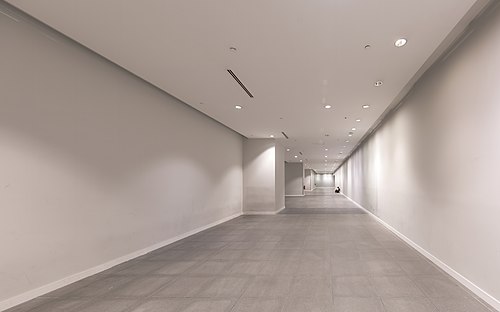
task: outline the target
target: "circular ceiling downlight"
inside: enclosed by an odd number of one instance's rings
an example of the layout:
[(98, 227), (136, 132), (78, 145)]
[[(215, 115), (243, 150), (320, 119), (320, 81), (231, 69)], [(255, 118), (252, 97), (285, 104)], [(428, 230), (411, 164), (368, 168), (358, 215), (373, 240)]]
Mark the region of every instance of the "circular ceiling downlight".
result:
[(406, 45), (407, 41), (407, 39), (403, 38), (399, 38), (401, 39), (396, 40), (394, 44), (397, 47), (404, 47), (402, 46)]

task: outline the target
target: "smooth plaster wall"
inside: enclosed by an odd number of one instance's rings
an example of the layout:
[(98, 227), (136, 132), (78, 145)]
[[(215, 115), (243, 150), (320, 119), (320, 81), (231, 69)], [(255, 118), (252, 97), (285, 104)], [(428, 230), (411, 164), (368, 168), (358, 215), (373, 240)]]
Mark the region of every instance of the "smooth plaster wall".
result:
[(500, 10), (498, 6), (486, 19), (482, 20), (475, 30), (445, 61), (438, 64), (419, 83), (396, 113), (389, 118), (350, 158), (338, 171), (343, 192), (366, 208), (373, 212), (384, 221), (494, 298), (482, 295), (500, 310), (500, 242), (500, 210), (499, 173), (500, 145), (498, 139), (500, 128)]
[(315, 181), (316, 187), (334, 187), (334, 176), (330, 173), (323, 173), (319, 174), (316, 174), (315, 177)]
[(276, 189), (275, 175), (276, 145), (274, 139), (244, 139), (243, 144), (243, 211), (247, 213), (256, 212), (272, 212), (276, 211)]
[(0, 310), (13, 302), (13, 297), (67, 277), (230, 217), (242, 213), (242, 137), (225, 127), (87, 50), (54, 34), (55, 41), (25, 22), (16, 22), (0, 13), (0, 37), (2, 41), (0, 52), (0, 243), (2, 247), (0, 261)]
[(243, 142), (243, 212), (249, 214), (274, 214), (285, 207), (285, 170), (284, 166), (285, 150), (275, 139), (249, 139), (245, 138)]
[(316, 188), (315, 181), (317, 173), (313, 170), (311, 170), (311, 190), (314, 190)]
[(285, 165), (285, 192), (286, 196), (292, 196), (303, 195), (303, 182), (304, 178), (303, 173), (304, 172), (302, 163), (294, 163), (286, 162)]
[(285, 208), (285, 148), (276, 141), (275, 150), (275, 200), (276, 212)]
[(311, 191), (313, 186), (312, 179), (312, 170), (310, 169), (305, 169), (304, 172), (304, 183), (306, 190), (310, 191), (310, 189)]

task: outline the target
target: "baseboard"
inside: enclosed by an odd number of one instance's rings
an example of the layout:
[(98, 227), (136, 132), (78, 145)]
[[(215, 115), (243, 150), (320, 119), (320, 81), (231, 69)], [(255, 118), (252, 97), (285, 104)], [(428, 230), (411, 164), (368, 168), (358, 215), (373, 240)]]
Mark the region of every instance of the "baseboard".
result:
[(306, 195), (303, 194), (301, 195), (285, 195), (285, 197), (302, 197)]
[(146, 254), (155, 250), (166, 246), (185, 238), (233, 219), (242, 215), (242, 213), (238, 213), (201, 227), (195, 229), (167, 240), (115, 259), (81, 272), (72, 275), (51, 283), (10, 298), (0, 302), (0, 311), (3, 311), (28, 301), (36, 298), (68, 285), (85, 278), (96, 274), (120, 264)]
[(286, 207), (283, 207), (276, 211), (251, 211), (243, 212), (243, 215), (275, 215), (280, 213)]
[(277, 211), (276, 210), (276, 214), (278, 214), (287, 207), (284, 206), (281, 208)]
[(358, 207), (363, 210), (372, 217), (378, 222), (396, 235), (412, 247), (421, 254), (440, 268), (454, 278), (459, 282), (466, 288), (473, 292), (474, 294), (500, 312), (500, 301), (492, 296), (488, 293), (479, 287), (462, 275), (450, 267), (445, 263), (438, 258), (433, 255), (391, 226), (384, 221), (373, 213), (365, 208), (361, 205), (346, 195), (342, 193), (340, 193), (352, 202)]

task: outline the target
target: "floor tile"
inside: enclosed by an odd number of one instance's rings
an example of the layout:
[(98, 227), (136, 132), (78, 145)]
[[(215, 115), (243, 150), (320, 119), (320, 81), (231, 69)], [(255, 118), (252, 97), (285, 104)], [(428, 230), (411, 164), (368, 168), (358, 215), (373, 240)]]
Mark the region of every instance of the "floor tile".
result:
[(295, 275), (316, 276), (330, 276), (331, 274), (330, 262), (328, 261), (301, 261), (295, 273)]
[(33, 308), (28, 311), (39, 312), (57, 312), (76, 311), (80, 307), (87, 305), (91, 301), (85, 300), (77, 299), (69, 300), (55, 300), (41, 305)]
[(142, 275), (150, 273), (162, 267), (164, 264), (160, 262), (154, 261), (141, 261), (143, 262), (138, 262), (119, 271), (114, 273), (114, 274), (125, 275)]
[(358, 276), (367, 275), (368, 271), (366, 262), (359, 260), (337, 260), (333, 259), (332, 272), (334, 276)]
[(265, 262), (260, 273), (260, 274), (265, 275), (273, 275), (271, 276), (278, 275), (293, 275), (297, 272), (299, 265), (298, 261), (293, 261), (286, 260), (282, 261), (269, 261)]
[(171, 277), (145, 276), (147, 277), (139, 277), (126, 284), (119, 286), (114, 290), (106, 295), (108, 297), (144, 297), (149, 295), (153, 293), (167, 284), (174, 278)]
[(333, 295), (336, 297), (375, 297), (376, 294), (367, 276), (345, 276), (343, 277), (338, 277), (334, 278), (333, 283)]
[(202, 297), (211, 297), (215, 298), (220, 297), (226, 298), (239, 297), (242, 293), (249, 280), (248, 278), (234, 277), (223, 277), (215, 279), (205, 286), (203, 290), (196, 295)]
[(204, 287), (208, 283), (213, 280), (213, 278), (207, 277), (181, 277), (168, 284), (169, 285), (164, 288), (157, 292), (152, 296), (157, 297), (193, 297), (197, 295)]
[(418, 287), (408, 277), (402, 276), (392, 276), (388, 277), (370, 277), (370, 281), (376, 293), (381, 297), (391, 298), (404, 297), (423, 297), (424, 295)]
[(90, 304), (81, 309), (75, 311), (82, 312), (125, 312), (134, 305), (138, 303), (137, 301), (127, 300), (107, 300), (103, 301), (97, 301)]
[(442, 275), (443, 273), (431, 263), (425, 260), (400, 260), (398, 263), (403, 270), (409, 275)]
[(179, 312), (229, 312), (233, 305), (233, 301), (229, 300), (219, 300), (213, 299), (209, 300), (205, 299), (203, 300), (196, 300), (190, 303), (185, 307), (179, 310)]
[(317, 298), (298, 298), (290, 297), (286, 302), (284, 308), (281, 312), (329, 312), (333, 311), (333, 299), (325, 300), (321, 300)]
[(320, 277), (319, 278), (313, 277), (306, 276), (302, 277), (296, 277), (293, 281), (289, 292), (289, 296), (295, 298), (309, 298), (328, 299), (332, 299), (332, 286), (330, 278)]
[(427, 298), (416, 298), (407, 297), (403, 298), (383, 298), (382, 301), (384, 305), (387, 312), (437, 312), (437, 310), (433, 303)]
[(432, 302), (436, 305), (440, 312), (489, 312), (491, 311), (478, 301), (474, 299), (468, 298), (431, 298)]
[(262, 270), (265, 264), (265, 262), (259, 261), (236, 261), (238, 262), (233, 262), (233, 264), (227, 269), (227, 273), (230, 274), (257, 275), (262, 271)]
[(182, 273), (186, 271), (190, 268), (199, 263), (195, 261), (172, 261), (174, 262), (168, 262), (162, 264), (164, 265), (152, 272), (155, 274), (158, 274), (173, 275)]
[(243, 295), (243, 297), (267, 297), (271, 298), (276, 297), (284, 297), (288, 295), (292, 281), (292, 277), (283, 277), (281, 276), (265, 277), (260, 276), (255, 278), (251, 281)]
[(76, 290), (68, 294), (67, 296), (72, 297), (97, 297), (106, 295), (112, 291), (125, 284), (133, 280), (135, 277), (123, 276), (110, 276), (100, 279), (86, 286)]
[(455, 298), (461, 298), (470, 296), (468, 292), (460, 286), (459, 286), (458, 282), (444, 276), (420, 276), (415, 279), (415, 283), (422, 289), (425, 294), (430, 297)]
[(379, 298), (370, 298), (348, 297), (342, 297), (338, 298), (334, 297), (334, 306), (333, 311), (336, 312), (385, 312), (382, 302)]
[(184, 273), (186, 273), (190, 275), (217, 275), (227, 271), (227, 269), (232, 263), (233, 262), (226, 261), (210, 260), (191, 267)]
[(179, 312), (180, 308), (185, 306), (189, 303), (188, 299), (156, 299), (152, 300), (149, 300), (140, 304), (140, 305), (136, 307), (129, 312)]
[(283, 305), (282, 300), (276, 299), (263, 299), (247, 298), (243, 298), (238, 301), (235, 306), (231, 312), (281, 312), (281, 311)]
[(41, 308), (43, 304), (44, 305), (55, 300), (53, 298), (39, 297), (34, 299), (33, 299), (20, 305), (18, 305), (12, 308), (7, 309), (5, 312), (27, 312), (36, 308), (37, 309)]
[(382, 260), (370, 260), (366, 262), (366, 270), (368, 275), (378, 276), (399, 275), (405, 275), (404, 271), (401, 268), (398, 263), (394, 261)]

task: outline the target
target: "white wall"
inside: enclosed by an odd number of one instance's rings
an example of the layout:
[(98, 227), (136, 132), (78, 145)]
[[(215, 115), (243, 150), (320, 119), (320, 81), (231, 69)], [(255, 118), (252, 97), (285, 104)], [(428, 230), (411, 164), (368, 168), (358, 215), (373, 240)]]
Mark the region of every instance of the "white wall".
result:
[(276, 141), (275, 150), (275, 202), (276, 212), (285, 208), (285, 148)]
[(445, 265), (470, 281), (460, 280), (500, 310), (500, 229), (499, 225), (500, 215), (499, 169), (500, 147), (498, 136), (500, 129), (500, 13), (498, 7), (488, 18), (480, 23), (474, 33), (443, 62), (428, 73), (406, 100), (405, 104), (380, 127), (373, 136), (361, 146), (339, 170), (343, 192), (374, 213), (384, 221), (435, 257)]
[(243, 144), (243, 211), (247, 214), (274, 214), (285, 207), (285, 177), (284, 160), (285, 154), (284, 147), (279, 144), (275, 139), (244, 139)]
[(0, 310), (61, 284), (56, 282), (106, 263), (172, 239), (196, 229), (242, 213), (242, 140), (241, 136), (86, 50), (55, 35), (57, 41), (52, 40), (24, 22), (15, 22), (0, 13), (0, 37), (2, 41), (0, 52), (0, 211)]
[(276, 156), (274, 139), (244, 139), (243, 146), (243, 192), (244, 196), (243, 207), (244, 212), (248, 213), (255, 212), (272, 212), (276, 211), (275, 168), (275, 162)]
[(310, 169), (305, 169), (304, 172), (304, 181), (305, 189), (309, 191), (312, 190), (313, 186), (312, 175), (312, 170)]
[(313, 170), (311, 170), (311, 190), (314, 190), (316, 188), (315, 181), (317, 173)]
[(286, 162), (285, 165), (285, 192), (286, 196), (294, 196), (303, 195), (303, 172), (304, 172), (302, 163), (294, 163)]
[(315, 181), (316, 187), (334, 187), (334, 176), (330, 173), (321, 173), (315, 175)]

